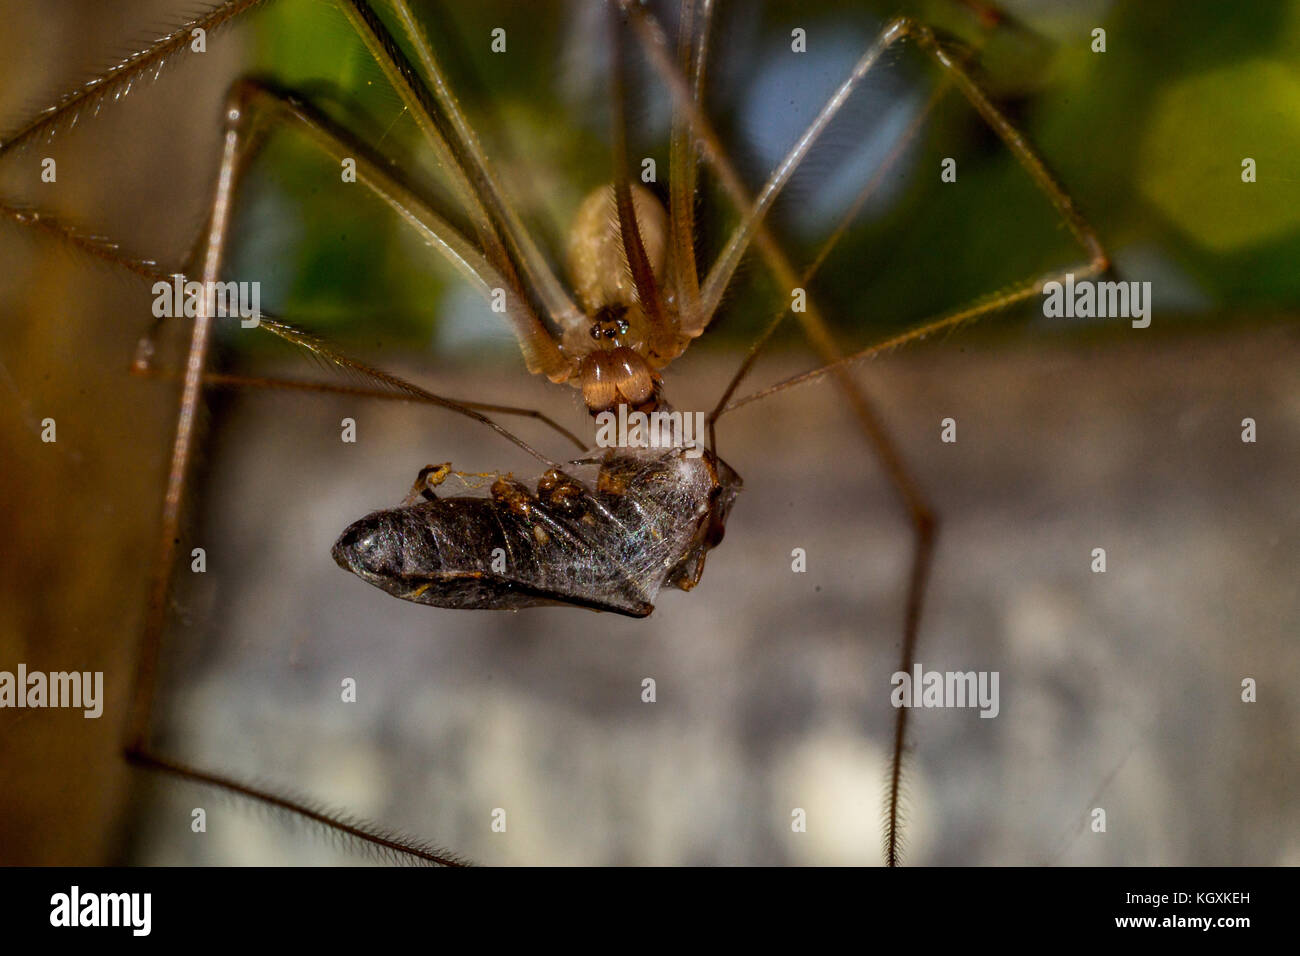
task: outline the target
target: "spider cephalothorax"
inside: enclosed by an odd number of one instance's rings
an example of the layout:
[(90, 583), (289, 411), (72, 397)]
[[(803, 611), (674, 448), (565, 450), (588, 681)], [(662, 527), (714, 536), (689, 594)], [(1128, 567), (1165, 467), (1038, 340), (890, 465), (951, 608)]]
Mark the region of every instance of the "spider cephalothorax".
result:
[(570, 231), (568, 265), (575, 293), (588, 321), (573, 324), (561, 346), (567, 354), (578, 359), (577, 374), (570, 379), (581, 390), (588, 409), (595, 414), (625, 403), (646, 412), (656, 408), (660, 384), (658, 370), (682, 352), (689, 340), (678, 333), (675, 301), (668, 278), (672, 269), (668, 249), (668, 220), (666, 211), (656, 197), (642, 186), (630, 186), (631, 226), (636, 230), (648, 269), (648, 280), (656, 286), (654, 303), (645, 303), (631, 261), (614, 187), (608, 184), (590, 192), (578, 209)]

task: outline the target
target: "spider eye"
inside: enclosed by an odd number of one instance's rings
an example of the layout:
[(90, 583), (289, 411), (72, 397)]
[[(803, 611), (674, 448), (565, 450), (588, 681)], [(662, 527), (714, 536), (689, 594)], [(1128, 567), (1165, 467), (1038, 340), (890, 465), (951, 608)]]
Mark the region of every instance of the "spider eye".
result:
[(629, 328), (629, 324), (626, 319), (620, 317), (617, 321), (617, 325), (619, 334), (626, 334)]
[(590, 333), (591, 337), (598, 340), (602, 334), (602, 330), (599, 323), (596, 323), (591, 326)]

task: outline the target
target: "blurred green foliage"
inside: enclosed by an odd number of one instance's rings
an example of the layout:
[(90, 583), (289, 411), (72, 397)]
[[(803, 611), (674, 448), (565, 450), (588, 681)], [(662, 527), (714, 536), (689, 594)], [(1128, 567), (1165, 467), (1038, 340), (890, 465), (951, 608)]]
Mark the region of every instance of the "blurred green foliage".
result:
[[(1034, 136), (1116, 249), (1139, 243), (1154, 249), (1205, 293), (1207, 312), (1294, 309), (1300, 290), (1300, 175), (1297, 171), (1300, 61), (1296, 55), (1300, 26), (1300, 5), (1290, 0), (1268, 0), (1236, 5), (1197, 0), (1184, 3), (1116, 3), (1103, 23), (1108, 31), (1108, 52), (1100, 57), (1077, 50), (1061, 57), (1057, 76), (1035, 105)], [(1258, 182), (1243, 184), (1241, 161), (1248, 156), (1258, 161)]]

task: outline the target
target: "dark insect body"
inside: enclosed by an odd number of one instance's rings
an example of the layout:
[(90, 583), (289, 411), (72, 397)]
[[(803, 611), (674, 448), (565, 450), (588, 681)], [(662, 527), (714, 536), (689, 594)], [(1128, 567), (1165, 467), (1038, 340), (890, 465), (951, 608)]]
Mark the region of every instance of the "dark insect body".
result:
[(638, 454), (631, 449), (610, 450), (600, 457), (595, 481), (587, 484), (565, 471), (547, 470), (532, 493), (523, 483), (502, 476), (492, 484), (489, 496), (439, 497), (430, 486), (446, 477), (447, 468), (422, 470), (411, 498), (424, 499), (370, 514), (347, 527), (334, 546), (332, 556), (340, 566), (394, 596), (425, 605), (462, 609), (516, 609), (541, 605), (573, 605), (638, 617), (649, 616), (662, 586), (690, 590), (702, 576), (707, 552), (721, 542), (727, 516), (742, 484), (738, 474), (710, 452), (694, 458), (679, 448)]

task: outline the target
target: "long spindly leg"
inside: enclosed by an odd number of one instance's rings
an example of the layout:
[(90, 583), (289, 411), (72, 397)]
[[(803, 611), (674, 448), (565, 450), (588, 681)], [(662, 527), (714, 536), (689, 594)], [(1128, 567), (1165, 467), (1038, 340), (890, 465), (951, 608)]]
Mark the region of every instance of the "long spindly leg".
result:
[[(469, 210), (490, 254), (495, 249), (497, 230), (505, 236), (511, 250), (553, 322), (562, 329), (586, 321), (523, 224), (492, 169), (472, 125), (464, 114), (419, 20), (413, 14), (407, 0), (391, 0), (393, 10), (427, 80), (427, 87), (414, 79), (414, 71), (374, 13), (368, 0), (342, 0), (345, 10), (395, 88), (416, 117), (426, 138), (444, 160), (455, 164), (460, 175), (455, 176), (463, 205)], [(436, 112), (451, 130), (445, 136), (439, 129)], [(557, 372), (547, 371), (547, 375), (558, 381)]]
[[(529, 370), (559, 382), (568, 378), (575, 368), (535, 312), (518, 274), (516, 259), (555, 323), (563, 327), (582, 319), (504, 197), (417, 24), (404, 3), (395, 3), (409, 41), (415, 45), (434, 90), (424, 83), (368, 0), (338, 0), (339, 4), (415, 120), (447, 174), (457, 196), (475, 227), (478, 255), (492, 266), (490, 271), (478, 270), (481, 278), (492, 278), (492, 288), (505, 290), (508, 302), (507, 312)], [(124, 94), (151, 72), (155, 77), (173, 58), (185, 54), (194, 30), (214, 31), (265, 0), (227, 0), (196, 16), (65, 96), (0, 144), (0, 156), (54, 134), (60, 127), (74, 125), (81, 116)], [(449, 125), (453, 128), (450, 137), (442, 132)], [(447, 250), (455, 262), (457, 250)], [(504, 233), (511, 247), (500, 237)]]
[[(667, 85), (676, 105), (689, 113), (692, 130), (742, 219), (707, 281), (725, 285), (749, 242), (755, 240), (766, 262), (783, 286), (794, 288), (798, 283), (794, 269), (762, 221), (777, 193), (862, 77), (890, 46), (907, 36), (914, 36), (1001, 137), (1090, 255), (1087, 263), (1072, 270), (1089, 276), (1105, 270), (1108, 261), (1098, 238), (1022, 137), (984, 95), (960, 64), (938, 45), (929, 29), (906, 18), (893, 21), (870, 48), (762, 190), (757, 201), (751, 201), (696, 97), (698, 92), (675, 68), (659, 25), (639, 7), (624, 3), (656, 70)], [(913, 559), (909, 576), (900, 669), (910, 671), (915, 655), (921, 609), (934, 548), (938, 520), (873, 407), (848, 373), (847, 362), (901, 342), (893, 341), (842, 359), (817, 308), (809, 301), (807, 311), (799, 314), (804, 330), (826, 365), (796, 380), (832, 374), (848, 398), (863, 429), (900, 496), (914, 527)], [(886, 813), (885, 862), (896, 865), (900, 856), (900, 805), (903, 757), (906, 738), (907, 708), (897, 709)], [(904, 339), (917, 338), (1014, 304), (1036, 294), (1051, 277), (1038, 277), (922, 327)], [(716, 415), (789, 386), (792, 380), (723, 407)], [(697, 321), (701, 329), (713, 315), (703, 310)], [(708, 308), (710, 293), (701, 293), (701, 310)]]
[[(395, 211), (428, 245), (442, 254), (487, 297), (496, 289), (506, 290), (507, 311), (522, 345), (531, 339), (529, 313), (521, 295), (511, 293), (507, 281), (474, 243), (464, 237), (362, 143), (297, 97), (251, 79), (238, 80), (231, 97), (246, 113), (245, 122), (282, 125), (303, 134), (336, 162), (349, 158), (356, 162), (357, 180)], [(553, 467), (554, 463), (478, 412), (428, 393), (390, 374), (339, 355), (316, 338), (264, 317), (258, 326), (335, 363), (359, 372), (374, 380), (457, 411), (488, 425), (535, 457)]]
[(672, 348), (677, 338), (675, 325), (670, 321), (644, 245), (641, 229), (636, 216), (630, 178), (626, 123), (626, 72), (623, 30), (616, 8), (610, 6), (609, 27), (611, 67), (612, 144), (615, 205), (626, 262), (649, 328), (648, 347), (651, 354), (670, 354), (666, 350)]
[[(297, 129), (334, 160), (351, 159), (357, 163), (357, 180), (392, 208), (431, 247), (439, 252), (486, 297), (497, 289), (511, 289), (505, 277), (489, 262), (479, 247), (438, 214), (415, 189), (357, 139), (304, 102), (288, 94), (252, 80), (242, 80), (238, 96), (255, 117)], [(436, 404), (464, 413), (470, 406), (448, 401), (393, 376), (339, 353), (324, 342), (264, 313), (258, 327), (311, 351), (331, 364), (379, 382), (396, 397)], [(130, 256), (111, 243), (96, 237), (85, 236), (49, 216), (0, 203), (0, 214), (20, 224), (34, 226), (100, 258), (154, 282), (169, 282), (171, 278), (152, 260)], [(507, 310), (522, 344), (531, 337), (522, 295), (507, 295)], [(46, 124), (57, 123), (59, 109), (85, 108), (79, 99), (67, 98), (61, 105), (43, 113), (41, 123), (30, 124), (3, 148), (33, 135)], [(518, 441), (471, 409), (468, 414), (505, 434), (518, 445)], [(152, 60), (137, 59), (137, 68), (154, 65)], [(555, 464), (524, 445), (528, 452), (548, 464)], [(494, 406), (492, 410), (515, 413), (509, 406)]]
[[(520, 267), (554, 323), (565, 329), (583, 320), (580, 312), (568, 297), (517, 216), (492, 173), (482, 149), (450, 89), (422, 29), (403, 0), (393, 2), (408, 42), (412, 44), (429, 81), (426, 85), (368, 0), (340, 0), (341, 6), (376, 61), (408, 109), (448, 175), (458, 197), (473, 222), (478, 242), (511, 297), (510, 315), (528, 370), (561, 383), (576, 369), (534, 311), (517, 274)], [(450, 136), (442, 131), (450, 125)]]
[(267, 0), (226, 0), (188, 19), (147, 46), (124, 58), (106, 71), (64, 95), (53, 105), (39, 113), (0, 144), (0, 156), (53, 135), (58, 128), (74, 126), (85, 114), (94, 115), (102, 105), (120, 97), (129, 91), (131, 86), (152, 73), (155, 78), (173, 58), (182, 54), (190, 48), (195, 30), (211, 33)]
[[(205, 372), (203, 379), (204, 387), (261, 389), (277, 391), (297, 391), (324, 394), (333, 394), (368, 399), (394, 401), (423, 402), (424, 398), (403, 393), (396, 393), (382, 388), (349, 385), (330, 382), (306, 381), (269, 376), (246, 376), (227, 373)], [(535, 419), (569, 441), (580, 450), (586, 450), (588, 446), (579, 437), (547, 415), (533, 408), (448, 398), (446, 400), (473, 411)], [(151, 367), (132, 370), (143, 376), (165, 378), (172, 377), (175, 373)]]
[[(938, 530), (938, 515), (921, 495), (918, 481), (912, 477), (866, 395), (851, 377), (840, 373), (835, 380), (852, 404), (869, 443), (885, 467), (901, 497), (914, 530), (913, 554), (907, 590), (900, 671), (910, 672), (919, 635), (920, 615)], [(946, 89), (943, 85), (934, 92), (860, 192), (799, 278), (798, 287), (806, 289), (834, 248), (905, 151)], [(896, 865), (900, 858), (899, 805), (903, 755), (906, 743), (906, 709), (900, 710), (896, 723), (888, 785), (887, 828), (885, 840), (885, 857), (888, 865)], [(710, 447), (716, 448), (715, 423), (727, 408), (731, 398), (780, 324), (791, 314), (787, 301), (782, 304), (754, 343), (707, 417)], [(828, 334), (809, 336), (819, 346), (830, 339)]]
[[(687, 109), (674, 103), (670, 139), (670, 225), (673, 249), (676, 257), (675, 272), (681, 311), (691, 316), (698, 312), (700, 289), (695, 244), (695, 204), (698, 156), (691, 133), (691, 124)], [(696, 0), (682, 0), (679, 17), (679, 33), (677, 53), (679, 71), (690, 77), (695, 102), (701, 102), (713, 0), (702, 0), (697, 9)]]
[[(827, 259), (909, 146), (946, 90), (943, 85), (932, 92), (931, 96), (860, 191), (799, 278), (798, 286), (805, 289), (816, 276)], [(706, 420), (709, 430), (711, 447), (716, 446), (715, 426), (718, 419), (778, 328), (792, 313), (788, 302), (784, 303), (776, 310), (759, 336), (751, 345), (745, 358), (735, 371)]]
[[(263, 312), (258, 327), (310, 350), (327, 361), (373, 380), (375, 387), (230, 376), (207, 371), (205, 358), (213, 315), (207, 307), (196, 319), (184, 372), (177, 431), (165, 495), (158, 554), (150, 582), (150, 594), (130, 709), (126, 753), (132, 763), (226, 790), (293, 813), (383, 853), (402, 855), (429, 862), (452, 864), (461, 862), (445, 851), (328, 813), (311, 804), (156, 754), (150, 743), (151, 710), (188, 465), (195, 439), (199, 389), (211, 385), (268, 387), (344, 393), (365, 397), (423, 402), (458, 411), (501, 430), (478, 412), (516, 413), (540, 419), (583, 448), (581, 440), (534, 410), (478, 403), (463, 403), (430, 393), (415, 385), (342, 355), (313, 337)], [(275, 115), (280, 104), (319, 140), (333, 142), (336, 152), (344, 147), (311, 122), (310, 112), (291, 98), (247, 82), (233, 88), (227, 112), (222, 160), (208, 228), (202, 244), (202, 281), (205, 289), (218, 279), (237, 175), (260, 139), (249, 134), (259, 111)], [(151, 282), (171, 280), (155, 261), (130, 255), (109, 241), (84, 235), (53, 218), (0, 203), (0, 214), (21, 225), (29, 226)], [(354, 150), (360, 177), (433, 241), (456, 252), (454, 233), (439, 231), (440, 221), (397, 181)], [(144, 374), (163, 374), (145, 363)], [(467, 260), (474, 252), (467, 243), (463, 250)], [(544, 463), (555, 464), (532, 451)]]
[(1074, 206), (1073, 200), (1055, 180), (1025, 138), (995, 106), (962, 66), (937, 41), (930, 29), (909, 19), (901, 18), (887, 26), (885, 33), (893, 42), (911, 36), (929, 54), (999, 136), (1050, 202), (1087, 254), (1087, 260), (1048, 274), (1029, 277), (948, 313), (933, 317), (908, 330), (848, 355), (831, 360), (821, 367), (788, 379), (729, 403), (724, 410), (736, 408), (792, 386), (812, 381), (829, 374), (838, 375), (848, 365), (941, 332), (949, 331), (993, 312), (1005, 309), (1039, 295), (1048, 283), (1062, 281), (1071, 273), (1078, 278), (1087, 278), (1102, 274), (1109, 268), (1109, 257), (1095, 231)]
[[(852, 402), (868, 440), (897, 487), (914, 528), (913, 560), (909, 575), (900, 670), (910, 672), (919, 635), (920, 614), (937, 536), (938, 515), (920, 495), (918, 482), (910, 477), (892, 441), (879, 423), (871, 402), (852, 378), (840, 373), (835, 380)], [(862, 189), (798, 280), (799, 288), (806, 288), (921, 128), (930, 112), (947, 90), (946, 85), (937, 88)], [(887, 826), (885, 852), (887, 863), (895, 866), (900, 859), (899, 805), (903, 755), (906, 743), (906, 710), (900, 710), (896, 724), (888, 786)], [(715, 425), (742, 380), (746, 377), (776, 329), (791, 313), (787, 303), (777, 310), (732, 377), (707, 418), (711, 447), (716, 447)], [(828, 341), (828, 335), (811, 337), (815, 343)]]
[[(900, 497), (914, 531), (913, 555), (909, 573), (901, 654), (902, 668), (909, 671), (914, 656), (924, 595), (933, 553), (938, 519), (871, 403), (851, 376), (842, 372), (836, 378), (868, 441)], [(653, 21), (634, 19), (650, 49), (652, 59), (673, 90), (675, 100), (688, 112), (694, 133), (705, 145), (705, 154), (743, 216), (754, 221), (752, 229), (765, 260), (783, 286), (793, 288), (798, 284), (792, 265), (759, 216), (753, 216), (754, 206), (695, 98), (700, 89), (690, 87), (671, 74), (671, 66), (662, 55), (661, 39), (656, 38)], [(900, 719), (896, 722), (886, 818), (885, 857), (889, 866), (898, 864), (900, 851), (900, 799), (907, 714), (900, 709)], [(804, 323), (804, 331), (825, 361), (839, 357), (836, 347), (812, 301), (807, 306), (813, 321)], [(702, 68), (705, 53), (701, 50), (695, 61)]]
[[(358, 397), (419, 403), (451, 409), (532, 418), (542, 423), (581, 449), (588, 447), (578, 437), (548, 416), (534, 409), (501, 404), (465, 401), (435, 394), (401, 378), (368, 365), (338, 351), (328, 344), (267, 312), (263, 312), (258, 327), (310, 350), (330, 364), (376, 384), (367, 387), (331, 382), (306, 381), (268, 377), (248, 377), (204, 371), (203, 384), (224, 387), (247, 387), (343, 394)], [(153, 283), (171, 283), (173, 276), (165, 272), (155, 260), (134, 256), (104, 237), (86, 235), (58, 219), (31, 209), (16, 207), (0, 200), (0, 217), (23, 227), (32, 227), (58, 241)], [(176, 371), (156, 367), (154, 363), (155, 340), (161, 324), (156, 325), (141, 338), (131, 369), (132, 373), (145, 377), (177, 377)]]
[[(798, 286), (806, 289), (857, 218), (911, 145), (940, 101), (949, 93), (953, 85), (950, 77), (945, 74), (940, 79), (926, 101), (874, 171), (800, 276)], [(775, 310), (767, 325), (752, 344), (746, 357), (734, 373), (707, 419), (711, 446), (716, 445), (714, 427), (717, 419), (730, 402), (740, 384), (748, 375), (759, 356), (778, 328), (792, 313), (788, 302)], [(981, 0), (968, 0), (982, 30), (989, 31), (1000, 28), (1009, 22), (1002, 12)], [(695, 59), (692, 86), (696, 103), (702, 104), (702, 76), (708, 35), (703, 35), (698, 41), (701, 45)], [(980, 38), (970, 52), (971, 57), (978, 55), (985, 38)]]
[[(203, 298), (194, 326), (184, 372), (176, 434), (165, 493), (158, 552), (155, 561), (129, 713), (126, 748), (128, 758), (137, 765), (168, 772), (196, 782), (215, 785), (293, 813), (384, 852), (402, 854), (418, 860), (440, 864), (460, 863), (449, 853), (326, 813), (307, 803), (183, 764), (154, 752), (151, 741), (152, 707), (179, 531), (180, 515), (195, 435), (215, 303), (210, 294)], [(293, 105), (289, 99), (272, 94), (254, 84), (238, 82), (232, 90), (226, 109), (221, 162), (202, 251), (201, 274), (202, 289), (212, 289), (219, 278), (233, 207), (238, 173), (259, 140), (252, 132), (257, 126), (258, 110), (277, 113), (279, 106)], [(465, 410), (474, 417), (483, 419), (478, 413)]]
[[(689, 113), (694, 134), (707, 161), (712, 165), (732, 203), (740, 210), (741, 218), (702, 286), (698, 315), (682, 321), (682, 332), (700, 334), (712, 318), (740, 260), (752, 243), (757, 243), (761, 253), (769, 240), (764, 241), (764, 220), (783, 187), (870, 70), (892, 46), (910, 37), (931, 57), (1001, 139), (1042, 192), (1088, 255), (1088, 260), (1068, 270), (1085, 277), (1102, 273), (1108, 266), (1108, 259), (1096, 234), (1026, 140), (977, 85), (963, 66), (936, 41), (931, 29), (909, 18), (897, 18), (883, 29), (753, 199), (741, 181), (706, 113), (699, 107), (691, 84), (675, 66), (662, 28), (644, 9), (628, 0), (621, 0), (656, 70), (668, 87), (675, 104)], [(978, 314), (1012, 305), (1040, 292), (1044, 284), (1056, 276), (1033, 276), (978, 304)], [(771, 266), (772, 253), (763, 253)]]
[[(558, 351), (552, 339), (538, 321), (514, 277), (510, 260), (502, 254), (489, 263), (482, 248), (464, 237), (433, 210), (415, 189), (401, 182), (388, 164), (302, 103), (284, 96), (280, 105), (291, 115), (296, 105), (308, 134), (335, 156), (345, 153), (359, 163), (358, 176), (485, 294), (501, 288), (507, 295), (507, 311), (529, 368), (555, 376)], [(0, 158), (53, 135), (128, 92), (133, 85), (151, 74), (156, 77), (173, 58), (183, 55), (189, 48), (194, 30), (214, 31), (264, 2), (260, 0), (226, 0), (197, 15), (58, 100), (0, 143)], [(340, 0), (364, 39), (380, 59), (409, 105), (426, 106), (413, 112), (431, 132), (431, 140), (457, 172), (460, 163), (434, 128), (428, 93), (365, 0)], [(518, 440), (468, 406), (447, 400), (343, 355), (323, 342), (265, 314), (261, 328), (310, 350), (327, 363), (374, 380), (395, 397), (448, 407), (485, 422), (518, 444)], [(132, 256), (102, 238), (87, 235), (35, 210), (15, 207), (0, 201), (0, 217), (44, 231), (69, 244), (146, 279), (165, 282), (171, 279), (153, 260)], [(488, 223), (485, 212), (462, 175), (459, 192), (472, 213), (477, 211), (481, 222)], [(253, 95), (277, 96), (252, 84)], [(489, 409), (505, 414), (515, 413), (508, 405)], [(524, 449), (545, 462), (550, 461), (528, 448)], [(146, 341), (142, 354), (147, 359), (150, 350)], [(487, 230), (488, 240), (495, 239), (495, 231)]]

